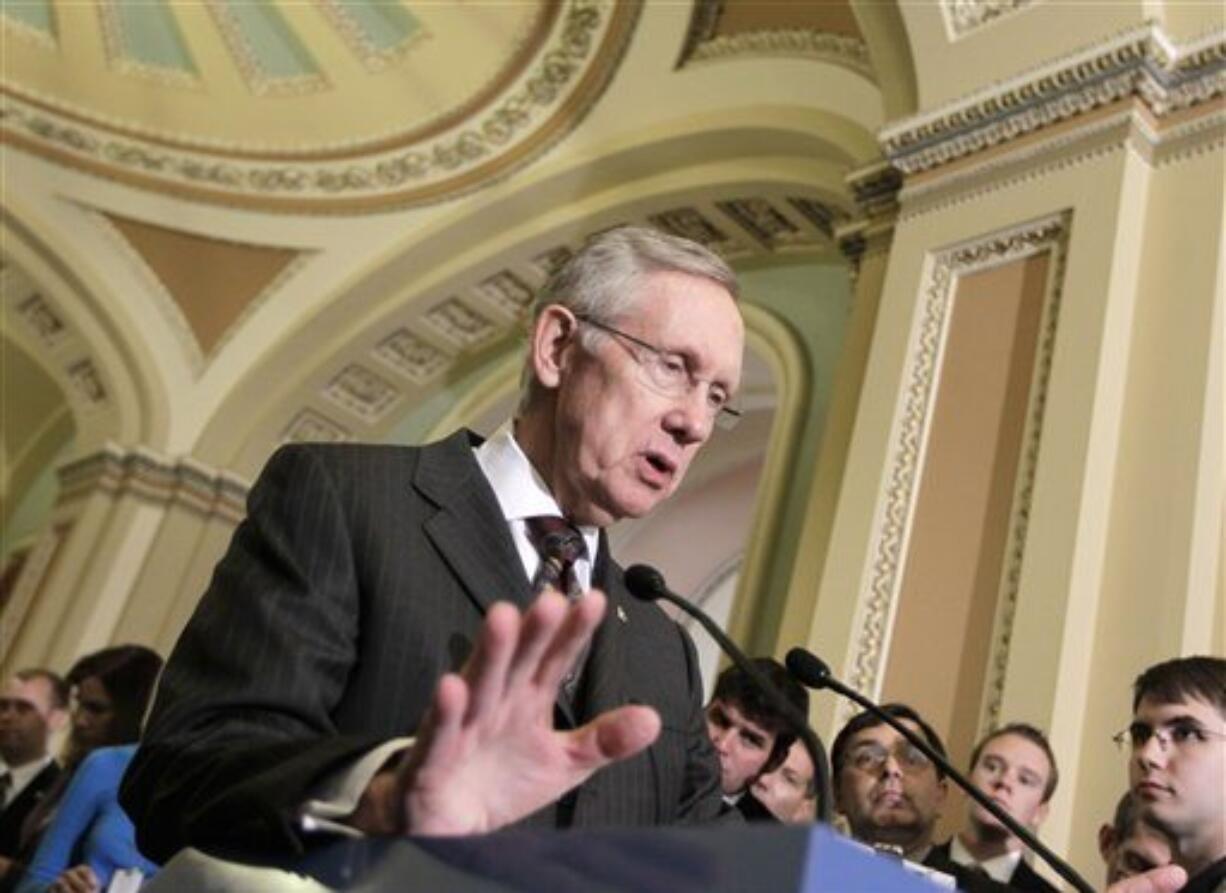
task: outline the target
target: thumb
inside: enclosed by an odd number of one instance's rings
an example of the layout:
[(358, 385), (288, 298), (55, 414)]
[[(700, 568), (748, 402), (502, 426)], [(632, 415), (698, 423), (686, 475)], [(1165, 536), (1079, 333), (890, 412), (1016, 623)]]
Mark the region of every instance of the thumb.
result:
[(661, 727), (660, 717), (653, 708), (640, 705), (627, 705), (601, 714), (574, 732), (572, 740), (572, 756), (577, 764), (590, 771), (594, 771), (610, 763), (630, 757), (651, 745), (659, 735)]
[(1119, 881), (1108, 888), (1106, 893), (1174, 893), (1182, 888), (1187, 880), (1187, 873), (1182, 867), (1173, 864), (1156, 868), (1135, 876)]

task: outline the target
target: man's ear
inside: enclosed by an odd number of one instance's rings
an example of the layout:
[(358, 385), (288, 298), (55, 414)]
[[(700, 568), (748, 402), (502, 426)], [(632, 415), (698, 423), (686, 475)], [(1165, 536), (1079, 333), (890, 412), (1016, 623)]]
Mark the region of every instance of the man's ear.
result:
[(538, 317), (532, 329), (530, 345), (532, 366), (537, 380), (544, 388), (557, 388), (569, 360), (568, 348), (574, 343), (578, 333), (578, 321), (570, 311), (560, 305), (547, 305)]
[(1108, 823), (1103, 823), (1098, 830), (1097, 838), (1099, 852), (1104, 862), (1110, 864), (1113, 857), (1117, 842), (1115, 839), (1113, 827)]

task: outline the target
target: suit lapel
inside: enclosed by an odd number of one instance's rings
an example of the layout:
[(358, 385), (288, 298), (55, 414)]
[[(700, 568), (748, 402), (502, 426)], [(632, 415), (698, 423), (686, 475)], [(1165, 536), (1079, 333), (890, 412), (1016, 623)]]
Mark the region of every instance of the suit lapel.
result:
[(483, 612), (496, 600), (510, 600), (523, 610), (531, 600), (530, 587), (493, 491), (471, 453), (476, 438), (464, 430), (450, 437), (438, 449), (424, 451), (414, 482), (417, 489), (439, 507), (439, 511), (425, 523), (425, 531), (454, 574)]

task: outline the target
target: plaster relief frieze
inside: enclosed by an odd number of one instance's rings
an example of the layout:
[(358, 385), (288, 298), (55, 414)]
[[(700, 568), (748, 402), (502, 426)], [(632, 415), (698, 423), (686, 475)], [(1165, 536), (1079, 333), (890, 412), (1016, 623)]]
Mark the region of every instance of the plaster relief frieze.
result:
[(1226, 31), (1180, 46), (1173, 44), (1156, 24), (1147, 24), (1100, 44), (927, 113), (891, 124), (878, 135), (883, 153), (893, 166), (911, 176), (1013, 141), (1041, 129), (1088, 114), (1135, 96), (1156, 119), (1212, 101), (1226, 93)]
[(424, 315), (423, 319), (448, 341), (460, 348), (470, 347), (492, 338), (498, 332), (498, 327), (489, 319), (471, 308), (456, 297), (451, 297), (438, 304)]
[(352, 412), (368, 424), (373, 424), (383, 417), (399, 399), (401, 395), (398, 389), (376, 374), (358, 364), (351, 364), (344, 369), (327, 384), (321, 393), (323, 397), (338, 406)]
[(522, 319), (526, 317), (534, 297), (534, 289), (522, 278), (510, 270), (504, 270), (480, 282), (476, 290), (506, 316), (512, 319)]
[(355, 438), (348, 429), (319, 413), (306, 408), (295, 415), (280, 437), (281, 442), (323, 442), (327, 443), (351, 441)]
[(768, 200), (761, 198), (748, 198), (739, 200), (715, 202), (717, 207), (744, 229), (761, 244), (769, 248), (773, 248), (807, 242), (808, 238), (803, 231)]
[(544, 252), (532, 258), (531, 263), (532, 268), (537, 271), (542, 281), (548, 280), (570, 260), (574, 253), (568, 246), (561, 245)]
[(700, 211), (694, 208), (677, 208), (648, 215), (649, 222), (655, 227), (671, 234), (683, 237), (699, 243), (712, 250), (725, 255), (745, 250), (746, 246), (720, 228)]
[(405, 328), (400, 328), (379, 342), (373, 352), (375, 357), (416, 384), (422, 385), (441, 374), (454, 361), (451, 356)]
[(107, 402), (108, 397), (107, 390), (97, 369), (90, 358), (83, 358), (71, 363), (65, 370), (67, 376), (75, 394), (90, 406), (98, 406)]
[(886, 469), (874, 518), (869, 559), (857, 609), (854, 644), (847, 673), (851, 687), (879, 697), (908, 549), (909, 529), (914, 513), (940, 367), (958, 277), (1045, 252), (1052, 254), (1026, 422), (999, 589), (982, 718), (986, 727), (998, 721), (1013, 628), (1036, 466), (1063, 279), (1070, 214), (1061, 213), (943, 250), (929, 258), (904, 364), (904, 384), (895, 412)]
[(715, 36), (696, 45), (684, 63), (719, 61), (747, 57), (792, 57), (835, 64), (848, 68), (875, 82), (875, 75), (866, 44), (857, 37), (803, 28), (783, 28), (742, 32), (734, 34)]
[(978, 29), (987, 23), (1031, 5), (1035, 0), (942, 0), (941, 6), (946, 24), (947, 32), (952, 40), (957, 40)]
[(34, 293), (20, 302), (17, 309), (19, 314), (30, 330), (44, 346), (52, 348), (62, 344), (68, 335), (67, 327), (40, 293)]

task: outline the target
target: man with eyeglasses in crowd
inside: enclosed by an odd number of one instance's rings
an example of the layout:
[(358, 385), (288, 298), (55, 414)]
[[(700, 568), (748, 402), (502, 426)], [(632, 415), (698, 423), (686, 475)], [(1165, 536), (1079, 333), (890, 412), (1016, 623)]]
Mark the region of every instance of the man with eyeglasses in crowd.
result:
[(632, 598), (608, 552), (604, 528), (621, 518), (644, 516), (673, 493), (720, 418), (736, 420), (731, 403), (740, 381), (744, 334), (734, 274), (724, 261), (699, 244), (644, 228), (620, 227), (594, 237), (550, 279), (535, 301), (518, 407), (512, 420), (484, 443), (466, 431), (429, 446), (292, 445), (275, 453), (251, 493), (248, 513), (168, 663), (143, 742), (125, 781), (121, 801), (138, 826), (141, 851), (162, 861), (188, 845), (265, 857), (301, 852), (330, 827), (387, 836), (477, 834), (519, 822), (550, 827), (675, 823), (711, 819), (721, 810), (719, 768), (705, 728), (696, 654), (688, 636), (658, 608)]
[(1185, 869), (1188, 879), (1181, 893), (1222, 893), (1226, 888), (1226, 660), (1216, 657), (1198, 656), (1173, 659), (1150, 667), (1134, 681), (1133, 721), (1115, 740), (1129, 751), (1129, 786), (1143, 820), (1165, 833), (1171, 842), (1173, 862)]
[[(867, 710), (854, 716), (837, 735), (831, 747), (832, 781), (836, 808), (847, 821), (852, 837), (877, 849), (898, 854), (908, 861), (953, 877), (961, 890), (987, 893), (1009, 889), (982, 872), (974, 872), (953, 862), (933, 846), (933, 837), (948, 791), (944, 773), (902, 735)], [(882, 710), (924, 738), (932, 749), (944, 757), (945, 747), (933, 728), (913, 709), (902, 703), (883, 704)]]
[[(1046, 736), (1037, 728), (1027, 723), (1013, 722), (992, 731), (976, 744), (971, 754), (969, 779), (993, 799), (1015, 820), (1035, 833), (1047, 814), (1050, 801), (1058, 782), (1058, 772), (1054, 755)], [(996, 880), (1016, 890), (1056, 893), (1056, 888), (1037, 873), (1025, 860), (1024, 846), (999, 820), (980, 804), (969, 800), (966, 827), (948, 842), (937, 847), (936, 851), (959, 865), (982, 869)]]

